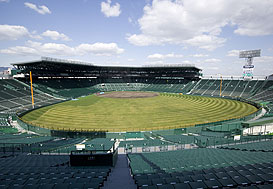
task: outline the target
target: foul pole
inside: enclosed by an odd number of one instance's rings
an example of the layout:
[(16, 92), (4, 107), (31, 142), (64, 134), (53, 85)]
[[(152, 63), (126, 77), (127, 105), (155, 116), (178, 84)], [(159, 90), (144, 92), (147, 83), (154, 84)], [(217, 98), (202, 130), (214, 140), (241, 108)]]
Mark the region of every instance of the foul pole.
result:
[(221, 97), (222, 87), (222, 77), (221, 75), (220, 88), (220, 95)]
[(32, 79), (32, 73), (30, 70), (30, 78), (31, 86), (31, 90), (32, 104), (32, 108), (34, 108), (34, 101), (33, 92)]

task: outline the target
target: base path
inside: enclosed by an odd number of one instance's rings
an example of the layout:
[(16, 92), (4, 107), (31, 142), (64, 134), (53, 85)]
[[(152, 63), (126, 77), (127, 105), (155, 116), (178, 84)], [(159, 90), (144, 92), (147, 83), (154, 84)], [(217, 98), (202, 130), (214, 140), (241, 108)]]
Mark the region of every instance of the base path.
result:
[(136, 189), (137, 187), (132, 177), (131, 177), (129, 169), (127, 156), (124, 154), (120, 154), (119, 153), (118, 158), (116, 165), (110, 174), (107, 179), (104, 183), (103, 189), (123, 189), (121, 188), (128, 189)]

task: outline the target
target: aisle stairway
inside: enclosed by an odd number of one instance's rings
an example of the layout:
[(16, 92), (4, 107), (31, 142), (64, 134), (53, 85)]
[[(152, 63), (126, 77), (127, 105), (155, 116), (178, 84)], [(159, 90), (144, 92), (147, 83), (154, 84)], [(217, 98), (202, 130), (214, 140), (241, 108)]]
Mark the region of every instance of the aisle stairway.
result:
[(137, 187), (132, 178), (129, 171), (128, 160), (125, 154), (120, 154), (119, 153), (118, 158), (116, 165), (108, 177), (107, 181), (105, 181), (103, 189), (119, 189), (123, 188), (130, 189), (136, 189)]

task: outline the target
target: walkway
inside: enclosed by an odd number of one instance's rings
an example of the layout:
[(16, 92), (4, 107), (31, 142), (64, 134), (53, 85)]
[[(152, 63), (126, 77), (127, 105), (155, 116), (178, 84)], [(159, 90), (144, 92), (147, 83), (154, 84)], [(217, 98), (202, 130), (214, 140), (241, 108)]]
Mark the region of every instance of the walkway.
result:
[(120, 154), (119, 153), (118, 158), (116, 165), (108, 177), (106, 182), (104, 182), (104, 186), (103, 189), (119, 189), (123, 188), (130, 189), (136, 189), (137, 187), (133, 179), (130, 175), (127, 157), (126, 158), (126, 154)]

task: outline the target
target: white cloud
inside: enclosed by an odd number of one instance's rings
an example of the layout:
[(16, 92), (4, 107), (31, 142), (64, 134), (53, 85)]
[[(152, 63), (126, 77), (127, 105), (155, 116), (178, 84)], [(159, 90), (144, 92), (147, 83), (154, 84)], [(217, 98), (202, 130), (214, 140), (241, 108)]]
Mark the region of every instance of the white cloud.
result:
[(71, 40), (69, 37), (62, 33), (55, 31), (48, 30), (44, 32), (40, 35), (38, 35), (36, 31), (29, 32), (28, 29), (23, 26), (11, 25), (0, 25), (0, 40), (17, 40), (20, 38), (25, 37), (29, 37), (33, 39), (39, 40), (43, 39), (42, 36), (48, 37), (54, 40), (60, 40), (67, 41)]
[(7, 49), (4, 49), (0, 50), (0, 53), (4, 54), (17, 55), (23, 55), (25, 56), (30, 55), (34, 55), (38, 54), (38, 51), (35, 49), (30, 47), (22, 46), (14, 46), (16, 47), (11, 47)]
[(44, 32), (43, 31), (42, 36), (43, 36), (51, 38), (53, 40), (60, 40), (67, 41), (71, 40), (69, 37), (62, 33), (57, 32), (57, 31), (48, 30)]
[(131, 25), (136, 26), (138, 26), (138, 24), (137, 20), (133, 19), (132, 17), (128, 17), (128, 21)]
[(185, 43), (190, 45), (193, 46), (208, 50), (209, 51), (211, 51), (219, 47), (223, 46), (224, 42), (225, 44), (226, 39), (217, 37), (216, 36), (206, 35), (200, 35), (202, 36), (197, 36), (188, 40), (185, 41)]
[(217, 67), (212, 67), (214, 66), (210, 67), (206, 67), (206, 69), (211, 70), (219, 70), (221, 68)]
[(208, 63), (218, 63), (222, 61), (220, 59), (212, 58), (211, 59), (207, 59), (203, 62)]
[(164, 56), (161, 54), (151, 54), (153, 55), (148, 55), (147, 58), (150, 59), (164, 59)]
[(268, 1), (250, 0), (252, 1), (245, 0), (245, 1), (238, 3), (242, 6), (239, 6), (240, 10), (237, 10), (234, 15), (231, 19), (232, 24), (237, 25), (237, 29), (233, 32), (240, 35), (253, 36), (260, 36), (273, 34), (273, 25), (272, 21), (273, 17), (273, 1)]
[(133, 34), (134, 35), (129, 35), (127, 38), (128, 41), (133, 44), (139, 46), (145, 46), (153, 44), (154, 45), (160, 45), (161, 43), (161, 42), (157, 40), (157, 38), (153, 36), (151, 36), (140, 34), (139, 35)]
[(77, 47), (77, 51), (82, 54), (92, 53), (98, 55), (103, 55), (107, 56), (120, 54), (124, 52), (124, 49), (119, 48), (116, 43), (96, 43), (92, 44), (82, 44)]
[(114, 4), (116, 5), (111, 6), (111, 0), (107, 0), (107, 2), (102, 2), (101, 5), (101, 12), (107, 17), (115, 17), (119, 16), (121, 12), (120, 8), (120, 4), (118, 3)]
[(162, 64), (162, 66), (164, 62), (162, 60), (159, 60), (155, 61), (149, 61), (145, 62), (145, 64), (150, 65), (155, 65)]
[(239, 57), (239, 54), (240, 50), (232, 50), (228, 51), (227, 57), (228, 56), (235, 57)]
[(121, 63), (118, 61), (107, 61), (103, 64), (105, 65), (109, 65), (111, 66), (115, 65), (119, 65)]
[[(36, 31), (29, 32), (28, 29), (23, 26), (11, 25), (0, 25), (0, 40), (17, 40), (20, 38), (25, 37), (29, 37), (33, 39), (41, 40), (43, 38), (39, 35), (38, 35)], [(69, 37), (62, 33), (60, 33), (56, 31), (47, 30), (40, 35), (47, 37), (48, 37), (54, 40), (60, 40), (67, 41), (71, 40)]]
[(29, 34), (28, 30), (24, 26), (10, 25), (0, 25), (0, 40), (16, 40), (22, 37), (30, 35)]
[(161, 54), (155, 53), (157, 54), (148, 55), (147, 58), (150, 59), (159, 59), (174, 58), (180, 58), (184, 56), (180, 54), (169, 53), (171, 54)]
[(189, 60), (185, 60), (177, 62), (173, 62), (165, 61), (161, 59), (157, 59), (153, 60), (145, 62), (145, 65), (155, 65), (159, 66), (163, 65), (161, 66), (166, 65), (173, 65), (188, 64), (194, 64)]
[(11, 47), (7, 49), (0, 50), (0, 53), (6, 54), (23, 55), (36, 55), (40, 56), (49, 55), (57, 55), (61, 56), (70, 55), (74, 55), (75, 53), (75, 49), (63, 44), (51, 43), (47, 43), (43, 44), (38, 42), (28, 41), (26, 42), (26, 46), (19, 46)]
[(51, 14), (51, 11), (44, 5), (38, 6), (34, 4), (27, 2), (25, 2), (24, 5), (29, 8), (39, 13), (40, 14), (44, 15), (45, 14)]
[(204, 54), (195, 54), (190, 56), (194, 57), (199, 58), (205, 57), (208, 57), (210, 55)]
[(133, 21), (131, 17), (128, 17), (128, 22), (130, 23), (134, 22)]
[(33, 39), (40, 40), (44, 39), (39, 35), (38, 36), (37, 31), (32, 31), (30, 35), (29, 33), (29, 37)]
[(181, 62), (184, 64), (192, 64), (192, 62), (188, 60), (185, 60)]
[(126, 37), (130, 43), (140, 46), (152, 45), (169, 44), (187, 45), (209, 50), (213, 50), (224, 45), (227, 39), (220, 37), (223, 27), (231, 26), (235, 29), (234, 33), (236, 34), (253, 36), (256, 35), (266, 35), (273, 34), (273, 8), (273, 1), (245, 0), (235, 1), (237, 0), (194, 0), (154, 0), (152, 4), (148, 4), (143, 8), (144, 14), (138, 21), (141, 33), (137, 34), (132, 34)]
[(255, 63), (253, 64), (258, 63), (271, 63), (272, 67), (273, 65), (273, 56), (263, 56), (259, 57), (255, 57), (253, 61)]
[(0, 2), (9, 2), (9, 0), (0, 0)]
[(43, 53), (48, 54), (54, 54), (63, 56), (64, 55), (71, 55), (75, 54), (75, 49), (72, 47), (70, 47), (64, 44), (50, 43), (46, 43), (42, 45), (41, 44), (41, 49)]
[(136, 60), (132, 58), (130, 58), (126, 60), (129, 62), (132, 62)]
[(119, 48), (116, 43), (103, 43), (85, 44), (81, 44), (75, 47), (71, 47), (64, 44), (54, 43), (45, 43), (43, 44), (39, 42), (27, 41), (25, 46), (18, 46), (12, 47), (5, 49), (0, 50), (0, 53), (6, 54), (27, 55), (49, 56), (53, 55), (64, 56), (82, 56), (87, 54), (104, 55), (108, 56), (120, 54), (124, 52), (124, 49)]

